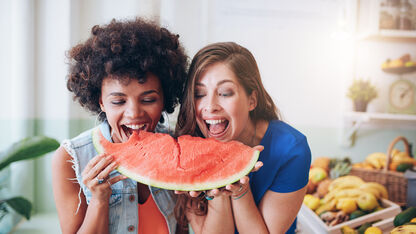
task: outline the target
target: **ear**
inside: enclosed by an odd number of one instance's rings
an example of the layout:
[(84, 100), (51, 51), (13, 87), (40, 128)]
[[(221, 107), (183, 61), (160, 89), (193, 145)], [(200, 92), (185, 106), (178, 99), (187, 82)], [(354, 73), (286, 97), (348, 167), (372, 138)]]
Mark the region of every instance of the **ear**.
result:
[(102, 100), (101, 96), (99, 99), (99, 104), (102, 112), (105, 112), (105, 110)]
[(257, 91), (253, 90), (249, 97), (249, 111), (251, 111), (255, 109), (257, 105)]

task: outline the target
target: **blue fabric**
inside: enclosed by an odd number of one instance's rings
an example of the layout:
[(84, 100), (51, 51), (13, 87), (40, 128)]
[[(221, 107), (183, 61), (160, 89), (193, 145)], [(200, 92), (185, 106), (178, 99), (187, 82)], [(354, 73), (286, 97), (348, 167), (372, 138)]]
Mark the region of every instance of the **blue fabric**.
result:
[[(111, 185), (112, 191), (109, 203), (109, 233), (129, 233), (129, 229), (133, 230), (133, 233), (137, 233), (138, 223), (139, 222), (138, 213), (137, 182), (130, 179), (126, 179)], [(89, 130), (70, 140), (65, 140), (62, 144), (73, 159), (73, 165), (76, 175), (76, 181), (79, 183), (88, 204), (91, 199), (91, 193), (87, 187), (82, 182), (82, 171), (90, 160), (98, 154), (93, 146), (92, 137), (92, 129)], [(175, 233), (176, 229), (176, 220), (173, 213), (176, 202), (176, 196), (170, 191), (149, 186), (151, 194), (157, 206), (165, 218), (170, 233)], [(107, 140), (111, 141), (110, 129), (108, 123), (104, 122), (99, 127), (103, 135)], [(163, 127), (159, 125), (155, 131), (164, 132)], [(118, 175), (117, 171), (110, 172), (110, 177)]]
[[(249, 175), (251, 188), (256, 205), (258, 206), (265, 193), (269, 190), (280, 193), (287, 193), (296, 191), (307, 185), (308, 181), (309, 170), (311, 162), (311, 152), (305, 136), (297, 130), (286, 123), (278, 120), (275, 120), (270, 122), (267, 130), (260, 144), (264, 146), (264, 150), (260, 153), (259, 160), (263, 162), (263, 166), (260, 170)], [(296, 225), (296, 219), (287, 232), (288, 233), (295, 233)]]

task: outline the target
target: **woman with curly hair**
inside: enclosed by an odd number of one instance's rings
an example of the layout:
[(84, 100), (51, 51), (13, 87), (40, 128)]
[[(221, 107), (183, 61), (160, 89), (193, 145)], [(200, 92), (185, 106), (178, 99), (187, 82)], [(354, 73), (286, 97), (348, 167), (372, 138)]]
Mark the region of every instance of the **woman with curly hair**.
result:
[[(188, 134), (225, 141), (237, 140), (251, 147), (264, 146), (259, 156), (259, 160), (264, 164), (261, 169), (244, 177), (237, 183), (228, 185), (223, 189), (215, 189), (207, 192), (205, 196), (192, 197), (180, 194), (175, 212), (180, 224), (186, 225), (188, 221), (196, 233), (205, 233), (215, 230), (219, 233), (294, 233), (296, 226), (295, 219), (302, 203), (306, 188), (311, 157), (311, 153), (305, 136), (297, 130), (280, 120), (278, 110), (272, 99), (263, 86), (255, 58), (247, 49), (233, 42), (224, 42), (211, 44), (201, 49), (194, 57), (190, 66), (184, 95), (178, 117), (177, 130), (178, 135)], [(199, 195), (194, 191), (189, 194), (193, 196)], [(218, 213), (223, 217), (218, 220)]]
[[(152, 22), (139, 19), (128, 21), (113, 21), (106, 25), (92, 27), (90, 39), (73, 47), (69, 50), (70, 68), (67, 83), (67, 87), (81, 106), (98, 115), (97, 118), (102, 122), (99, 127), (104, 137), (115, 143), (126, 142), (134, 131), (163, 131), (159, 124), (164, 122), (162, 112), (172, 113), (180, 98), (186, 76), (187, 58), (178, 40), (178, 36)], [(176, 233), (176, 221), (173, 214), (173, 208), (175, 204), (175, 195), (169, 191), (148, 186), (128, 179), (114, 170), (117, 166), (111, 155), (98, 155), (94, 148), (90, 129), (76, 137), (62, 142), (61, 146), (54, 154), (52, 163), (53, 189), (62, 232), (69, 233)]]

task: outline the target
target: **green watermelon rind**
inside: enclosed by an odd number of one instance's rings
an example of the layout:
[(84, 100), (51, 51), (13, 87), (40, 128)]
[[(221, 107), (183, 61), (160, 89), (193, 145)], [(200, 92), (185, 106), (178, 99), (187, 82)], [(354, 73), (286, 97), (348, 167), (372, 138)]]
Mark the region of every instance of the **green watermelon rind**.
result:
[[(202, 183), (182, 184), (163, 182), (149, 179), (133, 172), (122, 166), (115, 169), (122, 174), (138, 182), (149, 185), (155, 187), (169, 190), (186, 191), (200, 191), (209, 190), (226, 186), (226, 185), (234, 183), (238, 181), (243, 177), (247, 175), (251, 172), (259, 158), (260, 151), (255, 150), (252, 157), (250, 161), (245, 168), (238, 173), (225, 179), (208, 183)], [(104, 149), (99, 142), (100, 136), (100, 131), (98, 127), (92, 131), (93, 144), (98, 154), (104, 153)]]

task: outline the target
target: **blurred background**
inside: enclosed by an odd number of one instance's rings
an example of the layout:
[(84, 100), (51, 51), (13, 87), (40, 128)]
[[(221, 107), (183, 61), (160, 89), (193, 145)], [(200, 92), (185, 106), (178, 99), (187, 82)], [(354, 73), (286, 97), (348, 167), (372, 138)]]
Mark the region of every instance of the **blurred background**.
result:
[[(97, 24), (106, 24), (112, 19), (130, 19), (136, 17), (144, 17), (154, 20), (179, 35), (190, 59), (202, 47), (209, 43), (221, 41), (234, 41), (248, 48), (257, 60), (264, 84), (282, 113), (285, 120), (307, 136), (313, 156), (350, 157), (353, 162), (361, 161), (371, 152), (386, 152), (389, 144), (397, 135), (405, 136), (411, 144), (416, 142), (416, 81), (415, 64), (411, 62), (416, 60), (416, 5), (414, 1), (370, 0), (366, 1), (352, 0), (256, 0), (59, 0), (1, 0), (0, 5), (0, 101), (0, 152), (12, 143), (27, 136), (46, 135), (61, 141), (94, 126), (95, 117), (81, 109), (73, 100), (66, 88), (67, 67), (65, 54), (68, 49), (89, 37), (91, 27)], [(42, 158), (26, 162), (15, 163), (9, 168), (0, 172), (1, 191), (0, 196), (22, 195), (33, 202), (34, 213), (29, 223), (16, 215), (10, 215), (0, 220), (0, 233), (60, 233), (51, 187), (51, 153)], [(366, 111), (358, 112), (351, 97), (356, 99), (357, 93), (347, 95), (354, 82), (370, 83), (377, 96), (369, 102)], [(396, 93), (391, 91), (398, 81), (402, 82)], [(175, 116), (169, 119), (174, 122)]]

